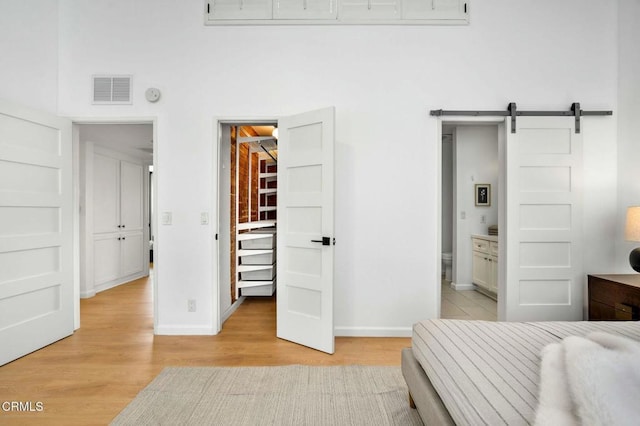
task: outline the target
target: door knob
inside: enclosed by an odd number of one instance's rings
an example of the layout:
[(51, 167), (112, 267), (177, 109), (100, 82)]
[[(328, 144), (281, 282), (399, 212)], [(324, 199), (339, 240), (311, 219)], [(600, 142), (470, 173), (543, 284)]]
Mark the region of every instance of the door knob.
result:
[(311, 242), (322, 243), (322, 245), (327, 246), (331, 245), (330, 244), (330, 237), (322, 237), (322, 240), (311, 240)]

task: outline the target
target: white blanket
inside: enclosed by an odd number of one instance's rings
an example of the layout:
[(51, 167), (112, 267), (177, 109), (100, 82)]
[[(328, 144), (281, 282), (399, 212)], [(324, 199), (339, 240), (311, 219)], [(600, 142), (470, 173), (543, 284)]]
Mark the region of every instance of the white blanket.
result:
[(571, 336), (564, 339), (560, 342), (547, 345), (542, 351), (538, 407), (536, 411), (535, 426), (590, 425), (638, 425), (640, 417), (640, 342), (617, 335), (600, 332), (594, 332), (585, 337)]

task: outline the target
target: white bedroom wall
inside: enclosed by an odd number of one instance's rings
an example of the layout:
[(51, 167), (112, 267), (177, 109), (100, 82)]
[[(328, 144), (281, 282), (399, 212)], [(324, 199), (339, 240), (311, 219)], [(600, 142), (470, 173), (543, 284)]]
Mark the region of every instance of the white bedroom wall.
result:
[(0, 98), (30, 107), (55, 113), (57, 111), (58, 89), (58, 0), (1, 0), (0, 5), (0, 53), (1, 57), (0, 76)]
[(634, 205), (640, 205), (640, 140), (637, 123), (640, 116), (640, 81), (638, 77), (640, 73), (640, 50), (637, 45), (640, 38), (640, 27), (638, 23), (640, 16), (640, 1), (634, 0), (619, 0), (619, 34), (618, 57), (619, 76), (618, 93), (619, 98), (618, 131), (619, 148), (618, 153), (618, 179), (619, 183), (618, 221), (617, 230), (611, 230), (611, 236), (615, 236), (616, 244), (615, 256), (618, 273), (635, 273), (629, 265), (628, 260), (629, 252), (635, 248), (640, 247), (640, 243), (624, 241), (624, 230), (626, 207)]
[[(157, 117), (157, 165), (159, 213), (172, 211), (173, 225), (158, 228), (158, 329), (164, 333), (207, 333), (213, 330), (212, 308), (214, 301), (214, 226), (200, 226), (200, 212), (209, 211), (215, 220), (214, 117), (273, 117), (334, 105), (336, 109), (336, 238), (335, 321), (337, 334), (408, 335), (413, 322), (437, 315), (439, 305), (436, 272), (440, 259), (437, 241), (438, 190), (437, 119), (428, 116), (431, 109), (505, 109), (509, 101), (518, 102), (518, 109), (565, 109), (578, 100), (585, 109), (615, 108), (617, 92), (617, 13), (611, 2), (600, 0), (528, 0), (515, 3), (509, 0), (472, 1), (470, 26), (330, 26), (204, 27), (202, 0), (112, 0), (108, 2), (60, 1), (59, 114), (77, 117)], [(91, 75), (98, 73), (133, 74), (133, 105), (124, 106), (91, 106)], [(603, 150), (615, 145), (616, 119), (602, 120), (602, 138), (594, 143)], [(595, 205), (597, 220), (584, 224), (598, 231), (608, 225), (599, 220), (603, 212), (610, 214), (615, 205)], [(162, 98), (156, 105), (145, 102), (143, 92), (149, 86), (161, 88)], [(598, 165), (614, 175), (616, 158), (605, 157)], [(198, 312), (188, 313), (186, 299), (197, 299)], [(614, 247), (606, 243), (594, 248), (595, 256)]]

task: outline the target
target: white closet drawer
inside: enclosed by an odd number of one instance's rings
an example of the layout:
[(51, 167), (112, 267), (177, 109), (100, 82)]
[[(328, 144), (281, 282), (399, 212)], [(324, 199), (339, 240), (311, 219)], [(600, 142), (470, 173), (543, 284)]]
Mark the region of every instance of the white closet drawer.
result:
[(238, 255), (240, 258), (240, 264), (245, 265), (272, 265), (276, 260), (276, 253), (275, 249), (259, 250), (260, 249), (250, 250), (242, 249), (238, 251)]
[(240, 242), (240, 249), (271, 249), (275, 248), (276, 244), (276, 239), (274, 233), (261, 232), (250, 232), (237, 235)]
[(265, 280), (272, 280), (275, 276), (276, 270), (275, 265), (239, 265), (238, 270), (242, 281)]
[(272, 296), (275, 291), (275, 280), (273, 281), (269, 281), (265, 283), (264, 281), (260, 281), (261, 284), (259, 285), (244, 287), (240, 287), (240, 294), (243, 296)]

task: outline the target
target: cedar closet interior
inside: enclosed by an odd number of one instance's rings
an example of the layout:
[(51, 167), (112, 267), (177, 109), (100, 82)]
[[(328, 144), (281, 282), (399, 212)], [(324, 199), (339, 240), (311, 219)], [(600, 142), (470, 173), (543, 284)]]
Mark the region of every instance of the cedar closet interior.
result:
[(275, 295), (276, 283), (277, 182), (277, 128), (275, 123), (263, 123), (221, 124), (219, 188), (219, 277), (222, 313), (242, 297), (255, 296), (269, 297)]

